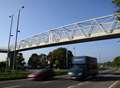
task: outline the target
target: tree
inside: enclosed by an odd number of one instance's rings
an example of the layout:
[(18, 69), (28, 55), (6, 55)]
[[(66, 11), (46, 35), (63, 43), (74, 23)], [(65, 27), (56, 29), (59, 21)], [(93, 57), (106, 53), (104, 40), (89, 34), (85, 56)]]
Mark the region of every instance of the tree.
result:
[(4, 72), (6, 67), (6, 63), (7, 62), (3, 61), (1, 62), (0, 63), (0, 72)]
[(71, 63), (72, 59), (71, 61), (73, 55), (71, 51), (66, 49), (67, 48), (59, 48), (54, 50), (48, 54), (48, 61), (49, 59), (51, 64), (49, 64), (56, 67), (57, 65), (57, 68), (67, 68), (67, 64), (69, 68)]
[(60, 66), (60, 61), (57, 59), (56, 59), (53, 65), (54, 65), (55, 68), (59, 68)]
[(112, 2), (118, 7), (116, 11), (116, 15), (118, 20), (120, 21), (120, 0), (113, 0)]
[(28, 65), (32, 68), (37, 68), (40, 64), (39, 55), (35, 53), (31, 55), (28, 61)]
[(113, 62), (114, 66), (120, 67), (120, 56), (116, 56), (118, 57), (114, 58)]
[(120, 7), (120, 0), (114, 0), (112, 1), (116, 6)]
[(103, 65), (108, 67), (112, 67), (113, 66), (113, 62), (109, 61), (106, 62), (105, 61)]
[(48, 60), (48, 64), (52, 69), (53, 65), (53, 61), (54, 63), (53, 56), (53, 52), (49, 52), (48, 57), (47, 55)]
[(39, 65), (43, 66), (47, 66), (48, 65), (48, 61), (47, 56), (48, 55), (42, 54), (39, 55), (40, 62), (41, 64)]
[(22, 53), (18, 53), (16, 59), (16, 69), (19, 70), (24, 70), (24, 69), (25, 65), (24, 67), (25, 63), (24, 58)]

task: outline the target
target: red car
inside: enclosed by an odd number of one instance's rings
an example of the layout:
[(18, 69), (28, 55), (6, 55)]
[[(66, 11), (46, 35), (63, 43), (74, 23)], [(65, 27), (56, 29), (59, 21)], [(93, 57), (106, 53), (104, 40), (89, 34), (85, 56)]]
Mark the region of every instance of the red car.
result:
[(36, 71), (31, 74), (28, 75), (28, 78), (32, 80), (45, 80), (53, 77), (53, 70), (50, 68), (43, 68), (45, 69), (41, 69)]

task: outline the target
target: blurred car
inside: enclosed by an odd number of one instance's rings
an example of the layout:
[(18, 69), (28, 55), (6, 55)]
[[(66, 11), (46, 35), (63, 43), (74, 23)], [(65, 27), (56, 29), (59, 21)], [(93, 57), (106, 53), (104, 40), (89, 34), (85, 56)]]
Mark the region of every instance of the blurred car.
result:
[(52, 78), (54, 75), (54, 73), (52, 69), (50, 68), (42, 68), (44, 69), (37, 70), (32, 73), (28, 75), (28, 78), (31, 80), (44, 80)]

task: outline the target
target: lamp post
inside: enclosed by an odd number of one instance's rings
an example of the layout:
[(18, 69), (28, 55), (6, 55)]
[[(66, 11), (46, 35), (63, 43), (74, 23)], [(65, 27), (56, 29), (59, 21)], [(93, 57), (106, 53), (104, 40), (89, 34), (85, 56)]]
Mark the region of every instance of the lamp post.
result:
[(67, 64), (69, 64), (68, 57), (68, 50), (66, 48), (66, 67), (67, 69), (69, 65)]
[(18, 14), (17, 23), (16, 33), (15, 40), (15, 47), (14, 52), (13, 65), (12, 69), (14, 72), (15, 68), (16, 56), (16, 52), (17, 44), (18, 32), (20, 32), (19, 28), (19, 24), (21, 11), (24, 7), (23, 5), (19, 10)]
[(8, 41), (8, 49), (7, 56), (6, 67), (6, 71), (7, 71), (10, 65), (9, 63), (10, 59), (9, 61), (10, 57), (9, 59), (10, 48), (10, 44), (11, 38), (13, 35), (12, 36), (12, 31), (13, 19), (14, 16), (12, 15), (8, 17), (11, 18), (10, 28)]
[(74, 55), (75, 57), (76, 54), (75, 47), (73, 47)]

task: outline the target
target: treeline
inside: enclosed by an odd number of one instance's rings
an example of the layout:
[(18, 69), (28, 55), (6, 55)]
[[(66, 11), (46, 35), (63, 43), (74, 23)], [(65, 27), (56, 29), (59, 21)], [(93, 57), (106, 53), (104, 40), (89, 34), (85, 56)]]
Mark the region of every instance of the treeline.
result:
[[(67, 48), (60, 48), (53, 50), (54, 51), (48, 53), (48, 55), (44, 54), (42, 54), (38, 55), (37, 53), (33, 53), (29, 58), (27, 65), (26, 67), (25, 59), (26, 58), (24, 58), (22, 53), (18, 53), (16, 57), (14, 68), (17, 70), (25, 70), (27, 68), (33, 69), (42, 68), (46, 66), (50, 66), (52, 68), (66, 69), (71, 67), (72, 63), (72, 59), (73, 55), (71, 51), (66, 49)], [(6, 68), (6, 61), (2, 62), (0, 62), (0, 72), (4, 72)], [(13, 64), (12, 62), (11, 60), (11, 64)]]
[(49, 66), (53, 68), (57, 68), (61, 69), (70, 68), (72, 63), (72, 59), (73, 55), (71, 51), (66, 49), (67, 48), (60, 48), (56, 49), (51, 52), (50, 51), (48, 55), (42, 54), (39, 55), (35, 53), (31, 55), (28, 61), (28, 66), (31, 68), (40, 68), (45, 66)]
[(109, 61), (102, 64), (105, 66), (114, 67), (120, 67), (120, 56), (118, 56), (114, 58), (113, 61)]
[[(25, 70), (25, 63), (26, 65), (25, 60), (22, 53), (18, 53), (16, 57), (15, 64), (14, 68), (18, 70)], [(6, 61), (2, 61), (1, 63), (0, 61), (0, 72), (5, 72), (5, 70), (10, 70), (10, 67), (7, 67), (7, 65)], [(9, 64), (10, 66), (10, 63)], [(12, 62), (12, 64), (13, 64), (13, 63)]]
[[(44, 54), (42, 54), (38, 55), (37, 53), (33, 53), (29, 58), (27, 65), (26, 66), (25, 59), (26, 58), (24, 58), (22, 53), (18, 53), (16, 59), (15, 63), (15, 67), (13, 67), (17, 70), (25, 70), (27, 68), (33, 69), (42, 68), (46, 66), (50, 66), (51, 68), (66, 69), (70, 68), (72, 65), (72, 59), (73, 55), (71, 51), (66, 49), (67, 48), (58, 48), (48, 53), (48, 55)], [(116, 67), (120, 67), (120, 56), (117, 56), (117, 57), (112, 60), (114, 61), (109, 62), (111, 61), (103, 63), (99, 66), (103, 65), (104, 66), (114, 67), (112, 66)], [(4, 61), (5, 62), (0, 62), (0, 72), (4, 72), (6, 67), (6, 62)]]

